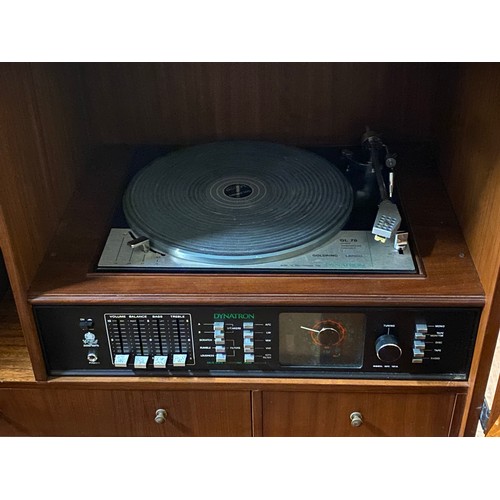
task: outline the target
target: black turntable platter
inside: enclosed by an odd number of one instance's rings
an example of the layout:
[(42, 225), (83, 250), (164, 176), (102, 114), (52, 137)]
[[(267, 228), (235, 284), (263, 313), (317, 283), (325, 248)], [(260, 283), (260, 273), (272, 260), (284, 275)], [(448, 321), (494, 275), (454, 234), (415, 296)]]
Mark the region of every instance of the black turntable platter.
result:
[(188, 147), (165, 155), (139, 171), (129, 184), (123, 198), (123, 209), (128, 225), (135, 235), (148, 237), (154, 249), (187, 260), (219, 264), (266, 262), (290, 257), (300, 254), (325, 242), (341, 230), (351, 213), (353, 202), (353, 192), (350, 184), (339, 170), (325, 158), (305, 150), (273, 143), (256, 141), (226, 141)]

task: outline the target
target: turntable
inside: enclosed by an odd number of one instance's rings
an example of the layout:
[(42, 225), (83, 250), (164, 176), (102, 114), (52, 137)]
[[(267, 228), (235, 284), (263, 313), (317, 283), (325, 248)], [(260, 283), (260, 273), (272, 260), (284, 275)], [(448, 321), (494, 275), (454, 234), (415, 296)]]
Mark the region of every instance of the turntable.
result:
[(337, 148), (304, 149), (263, 141), (225, 141), (198, 145), (167, 152), (152, 160), (146, 149), (134, 164), (135, 173), (129, 182), (97, 266), (98, 271), (170, 272), (175, 271), (303, 272), (378, 273), (416, 273), (416, 265), (408, 241), (408, 232), (399, 212), (394, 185), (395, 157), (375, 133), (368, 131), (358, 154)]

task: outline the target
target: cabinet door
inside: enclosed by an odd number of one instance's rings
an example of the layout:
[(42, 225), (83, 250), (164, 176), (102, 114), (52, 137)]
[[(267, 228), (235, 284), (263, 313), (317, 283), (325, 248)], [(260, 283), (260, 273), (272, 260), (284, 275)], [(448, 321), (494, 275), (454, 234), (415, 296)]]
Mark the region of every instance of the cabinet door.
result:
[(457, 397), (456, 393), (422, 394), (341, 393), (319, 393), (265, 392), (263, 396), (263, 436), (446, 436), (457, 431), (451, 431), (452, 423)]
[[(250, 393), (245, 391), (149, 391), (46, 389), (1, 389), (0, 394), (0, 435), (27, 436), (251, 436), (251, 416)], [(165, 413), (157, 414), (157, 410), (165, 410)], [(154, 421), (157, 416), (160, 423)]]

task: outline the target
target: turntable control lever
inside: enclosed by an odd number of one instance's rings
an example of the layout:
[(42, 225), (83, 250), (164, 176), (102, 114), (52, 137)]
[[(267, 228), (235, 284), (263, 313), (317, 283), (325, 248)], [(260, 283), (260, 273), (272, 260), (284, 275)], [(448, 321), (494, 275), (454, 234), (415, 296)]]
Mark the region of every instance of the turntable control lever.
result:
[(131, 240), (126, 244), (133, 249), (138, 248), (142, 248), (143, 252), (146, 253), (150, 251), (150, 243), (149, 239), (143, 236), (139, 237)]

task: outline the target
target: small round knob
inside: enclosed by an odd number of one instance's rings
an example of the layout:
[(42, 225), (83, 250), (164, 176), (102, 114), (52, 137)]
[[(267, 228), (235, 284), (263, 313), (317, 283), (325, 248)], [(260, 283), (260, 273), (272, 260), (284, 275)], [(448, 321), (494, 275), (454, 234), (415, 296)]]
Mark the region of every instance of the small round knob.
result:
[(353, 412), (350, 416), (351, 426), (356, 427), (358, 427), (362, 425), (363, 423), (363, 417), (361, 413), (357, 412)]
[(379, 337), (376, 341), (375, 346), (376, 354), (380, 361), (388, 363), (394, 362), (398, 360), (402, 355), (402, 351), (398, 343), (398, 338), (391, 334), (386, 334)]
[(94, 363), (97, 362), (98, 358), (98, 357), (95, 351), (89, 351), (87, 354), (87, 359), (90, 363)]
[(161, 424), (165, 422), (166, 420), (167, 415), (167, 411), (164, 409), (157, 409), (155, 415), (155, 419), (154, 419), (157, 424)]

